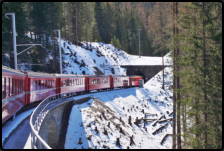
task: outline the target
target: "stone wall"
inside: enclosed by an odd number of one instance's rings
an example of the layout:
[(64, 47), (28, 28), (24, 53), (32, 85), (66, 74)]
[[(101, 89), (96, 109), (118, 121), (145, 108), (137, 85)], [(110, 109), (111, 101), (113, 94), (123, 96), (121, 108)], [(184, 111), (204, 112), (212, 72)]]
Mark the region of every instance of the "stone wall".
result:
[(67, 103), (62, 104), (58, 106), (57, 106), (48, 113), (44, 119), (41, 125), (39, 132), (40, 137), (52, 148), (55, 148), (58, 142), (61, 128), (61, 122), (64, 109), (69, 102), (65, 102)]
[[(70, 112), (73, 105), (77, 104), (81, 104), (87, 102), (91, 99), (91, 97), (87, 97), (77, 100), (72, 100), (59, 105), (54, 107), (53, 109), (48, 112), (42, 123), (39, 131), (39, 135), (50, 147), (54, 149), (58, 148), (63, 149), (64, 145), (64, 143), (67, 131), (67, 127), (69, 118)], [(67, 121), (67, 125), (66, 123)]]

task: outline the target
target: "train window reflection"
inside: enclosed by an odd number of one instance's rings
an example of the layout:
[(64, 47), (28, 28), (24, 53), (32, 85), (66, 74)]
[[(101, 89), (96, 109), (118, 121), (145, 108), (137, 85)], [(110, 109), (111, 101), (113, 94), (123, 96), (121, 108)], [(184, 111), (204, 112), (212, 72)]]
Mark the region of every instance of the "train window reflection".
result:
[(33, 89), (33, 79), (31, 79), (31, 92)]
[(41, 89), (45, 88), (44, 87), (44, 82), (45, 81), (41, 80)]
[(9, 95), (9, 78), (6, 78), (6, 97), (10, 96)]

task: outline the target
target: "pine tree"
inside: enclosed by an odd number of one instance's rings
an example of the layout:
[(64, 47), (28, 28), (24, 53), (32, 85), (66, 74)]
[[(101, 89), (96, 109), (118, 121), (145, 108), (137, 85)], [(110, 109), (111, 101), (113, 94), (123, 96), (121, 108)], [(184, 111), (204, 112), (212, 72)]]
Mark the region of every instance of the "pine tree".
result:
[[(185, 11), (181, 13), (183, 17), (180, 17), (179, 24), (182, 30), (179, 40), (181, 41), (181, 58), (177, 60), (181, 67), (181, 72), (180, 72), (183, 89), (181, 89), (181, 101), (185, 102), (187, 118), (191, 121), (192, 125), (185, 125), (188, 132), (184, 137), (188, 137), (187, 148), (214, 148), (221, 147), (219, 139), (222, 139), (220, 133), (222, 131), (221, 126), (221, 119), (219, 118), (221, 114), (221, 96), (220, 85), (212, 86), (220, 82), (221, 78), (215, 78), (217, 74), (221, 75), (221, 58), (220, 52), (221, 45), (220, 39), (221, 31), (220, 24), (221, 20), (219, 11), (221, 7), (216, 3), (201, 3), (197, 2), (193, 3), (185, 4)], [(212, 72), (216, 70), (216, 75)], [(219, 37), (217, 41), (215, 37)], [(214, 97), (215, 94), (218, 97)]]

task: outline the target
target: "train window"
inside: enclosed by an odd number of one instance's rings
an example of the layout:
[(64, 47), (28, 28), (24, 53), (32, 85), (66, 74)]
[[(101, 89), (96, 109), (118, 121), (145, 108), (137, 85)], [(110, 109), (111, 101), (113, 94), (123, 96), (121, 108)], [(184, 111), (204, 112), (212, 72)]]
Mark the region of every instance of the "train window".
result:
[(41, 80), (37, 80), (39, 81), (38, 84), (38, 90), (42, 89), (41, 88)]
[(47, 80), (45, 80), (45, 84), (44, 89), (47, 89)]
[(56, 87), (55, 86), (54, 80), (52, 80), (52, 88)]
[(72, 79), (72, 87), (74, 84), (74, 79)]
[(20, 93), (19, 92), (19, 79), (17, 79), (17, 83), (16, 81), (17, 85), (16, 90), (16, 94)]
[(82, 85), (82, 79), (80, 79), (80, 85)]
[(19, 79), (19, 93), (21, 93), (22, 88), (21, 84), (22, 86), (22, 81), (23, 80)]
[(72, 80), (70, 78), (69, 83), (70, 87), (72, 84)]
[(24, 87), (23, 86), (24, 80), (22, 78), (21, 83), (21, 90), (22, 94), (23, 92)]
[(18, 93), (21, 93), (21, 79), (18, 79)]
[(67, 79), (67, 81), (66, 85), (69, 86), (69, 79)]
[(62, 86), (66, 86), (66, 82), (64, 78)]
[(15, 96), (16, 92), (16, 87), (17, 83), (16, 85), (16, 79), (13, 79), (13, 93)]
[(14, 83), (14, 79), (12, 79), (12, 95), (14, 95), (14, 86), (15, 88)]
[(18, 80), (20, 79), (16, 79), (16, 92), (15, 90), (16, 94), (18, 94)]
[(32, 92), (33, 89), (33, 79), (31, 79), (31, 81), (30, 88)]
[(41, 89), (44, 89), (44, 82), (45, 81), (41, 80)]
[(35, 83), (34, 90), (37, 90), (37, 80), (35, 80), (35, 81), (34, 85)]
[(48, 88), (50, 88), (50, 80), (48, 80)]
[(12, 92), (11, 92), (13, 96), (14, 94), (14, 90), (15, 84), (14, 83), (14, 79), (12, 77)]
[(16, 94), (18, 94), (19, 81), (19, 79), (16, 79)]
[(23, 94), (24, 88), (24, 80), (22, 78), (22, 87), (21, 91)]
[(17, 79), (15, 79), (14, 82), (15, 82), (14, 93), (15, 94), (17, 94)]
[(18, 94), (20, 90), (19, 86), (20, 87), (19, 79), (17, 79), (17, 94)]
[(12, 96), (12, 78), (10, 78), (10, 96)]
[(6, 98), (5, 97), (5, 80), (4, 79), (6, 78), (2, 78), (2, 99)]
[(9, 95), (9, 78), (6, 78), (6, 97), (10, 96)]

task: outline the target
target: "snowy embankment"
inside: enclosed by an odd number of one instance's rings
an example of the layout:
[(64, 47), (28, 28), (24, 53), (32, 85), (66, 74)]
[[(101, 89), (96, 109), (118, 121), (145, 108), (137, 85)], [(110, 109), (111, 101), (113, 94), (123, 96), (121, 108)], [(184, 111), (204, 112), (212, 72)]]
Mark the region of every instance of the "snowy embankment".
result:
[[(162, 71), (144, 85), (144, 88), (132, 88), (91, 94), (75, 97), (74, 100), (92, 95), (96, 98), (92, 99), (87, 102), (80, 105), (74, 105), (71, 112), (66, 136), (65, 147), (66, 149), (83, 148), (111, 148), (126, 149), (127, 147), (136, 149), (151, 148), (171, 148), (172, 137), (168, 136), (165, 140), (162, 145), (160, 143), (166, 134), (172, 134), (172, 129), (170, 121), (164, 121), (163, 123), (160, 121), (171, 118), (173, 114), (169, 115), (172, 111), (172, 99), (168, 97), (172, 95), (172, 90), (167, 89), (169, 85), (172, 84), (171, 71), (171, 67), (166, 67), (165, 70), (166, 75), (165, 78), (165, 90), (161, 89), (162, 81)], [(155, 120), (145, 124), (141, 121), (139, 125), (134, 124), (136, 117), (140, 118), (144, 117), (142, 110), (144, 108), (144, 113), (157, 114), (157, 116), (147, 115), (145, 118)], [(151, 134), (163, 125), (165, 126), (162, 131), (155, 134)], [(133, 135), (134, 144), (130, 145), (130, 137)], [(130, 115), (132, 125), (128, 125), (128, 119)], [(116, 145), (117, 138), (119, 138), (121, 146)], [(78, 144), (80, 137), (82, 144)], [(123, 133), (120, 132), (120, 128), (122, 128)], [(108, 126), (108, 122), (110, 122), (110, 127)], [(98, 131), (95, 131), (96, 126)], [(107, 132), (107, 136), (106, 134), (104, 128)], [(104, 112), (104, 115), (101, 113)]]
[[(84, 43), (82, 47), (71, 44), (70, 45), (67, 41), (61, 40), (61, 45), (63, 53), (64, 52), (62, 60), (64, 62), (63, 65), (63, 73), (68, 74), (75, 74), (82, 75), (84, 71), (86, 75), (95, 75), (96, 69), (95, 71), (94, 67), (97, 67), (103, 74), (104, 72), (103, 64), (105, 68), (105, 75), (126, 75), (126, 71), (125, 69), (120, 67), (120, 65), (162, 65), (162, 57), (152, 57), (142, 56), (140, 59), (139, 56), (131, 55), (130, 55), (125, 52), (121, 50), (119, 50), (112, 45), (110, 44), (104, 44), (100, 42), (93, 42), (91, 43), (92, 49), (92, 51), (88, 50), (85, 49), (86, 45)], [(166, 57), (168, 56), (167, 54), (164, 58), (164, 63), (165, 65), (169, 65), (168, 61), (170, 61), (170, 58)], [(112, 73), (111, 68), (112, 66), (114, 69), (114, 73)], [(88, 45), (90, 44), (89, 42)]]

